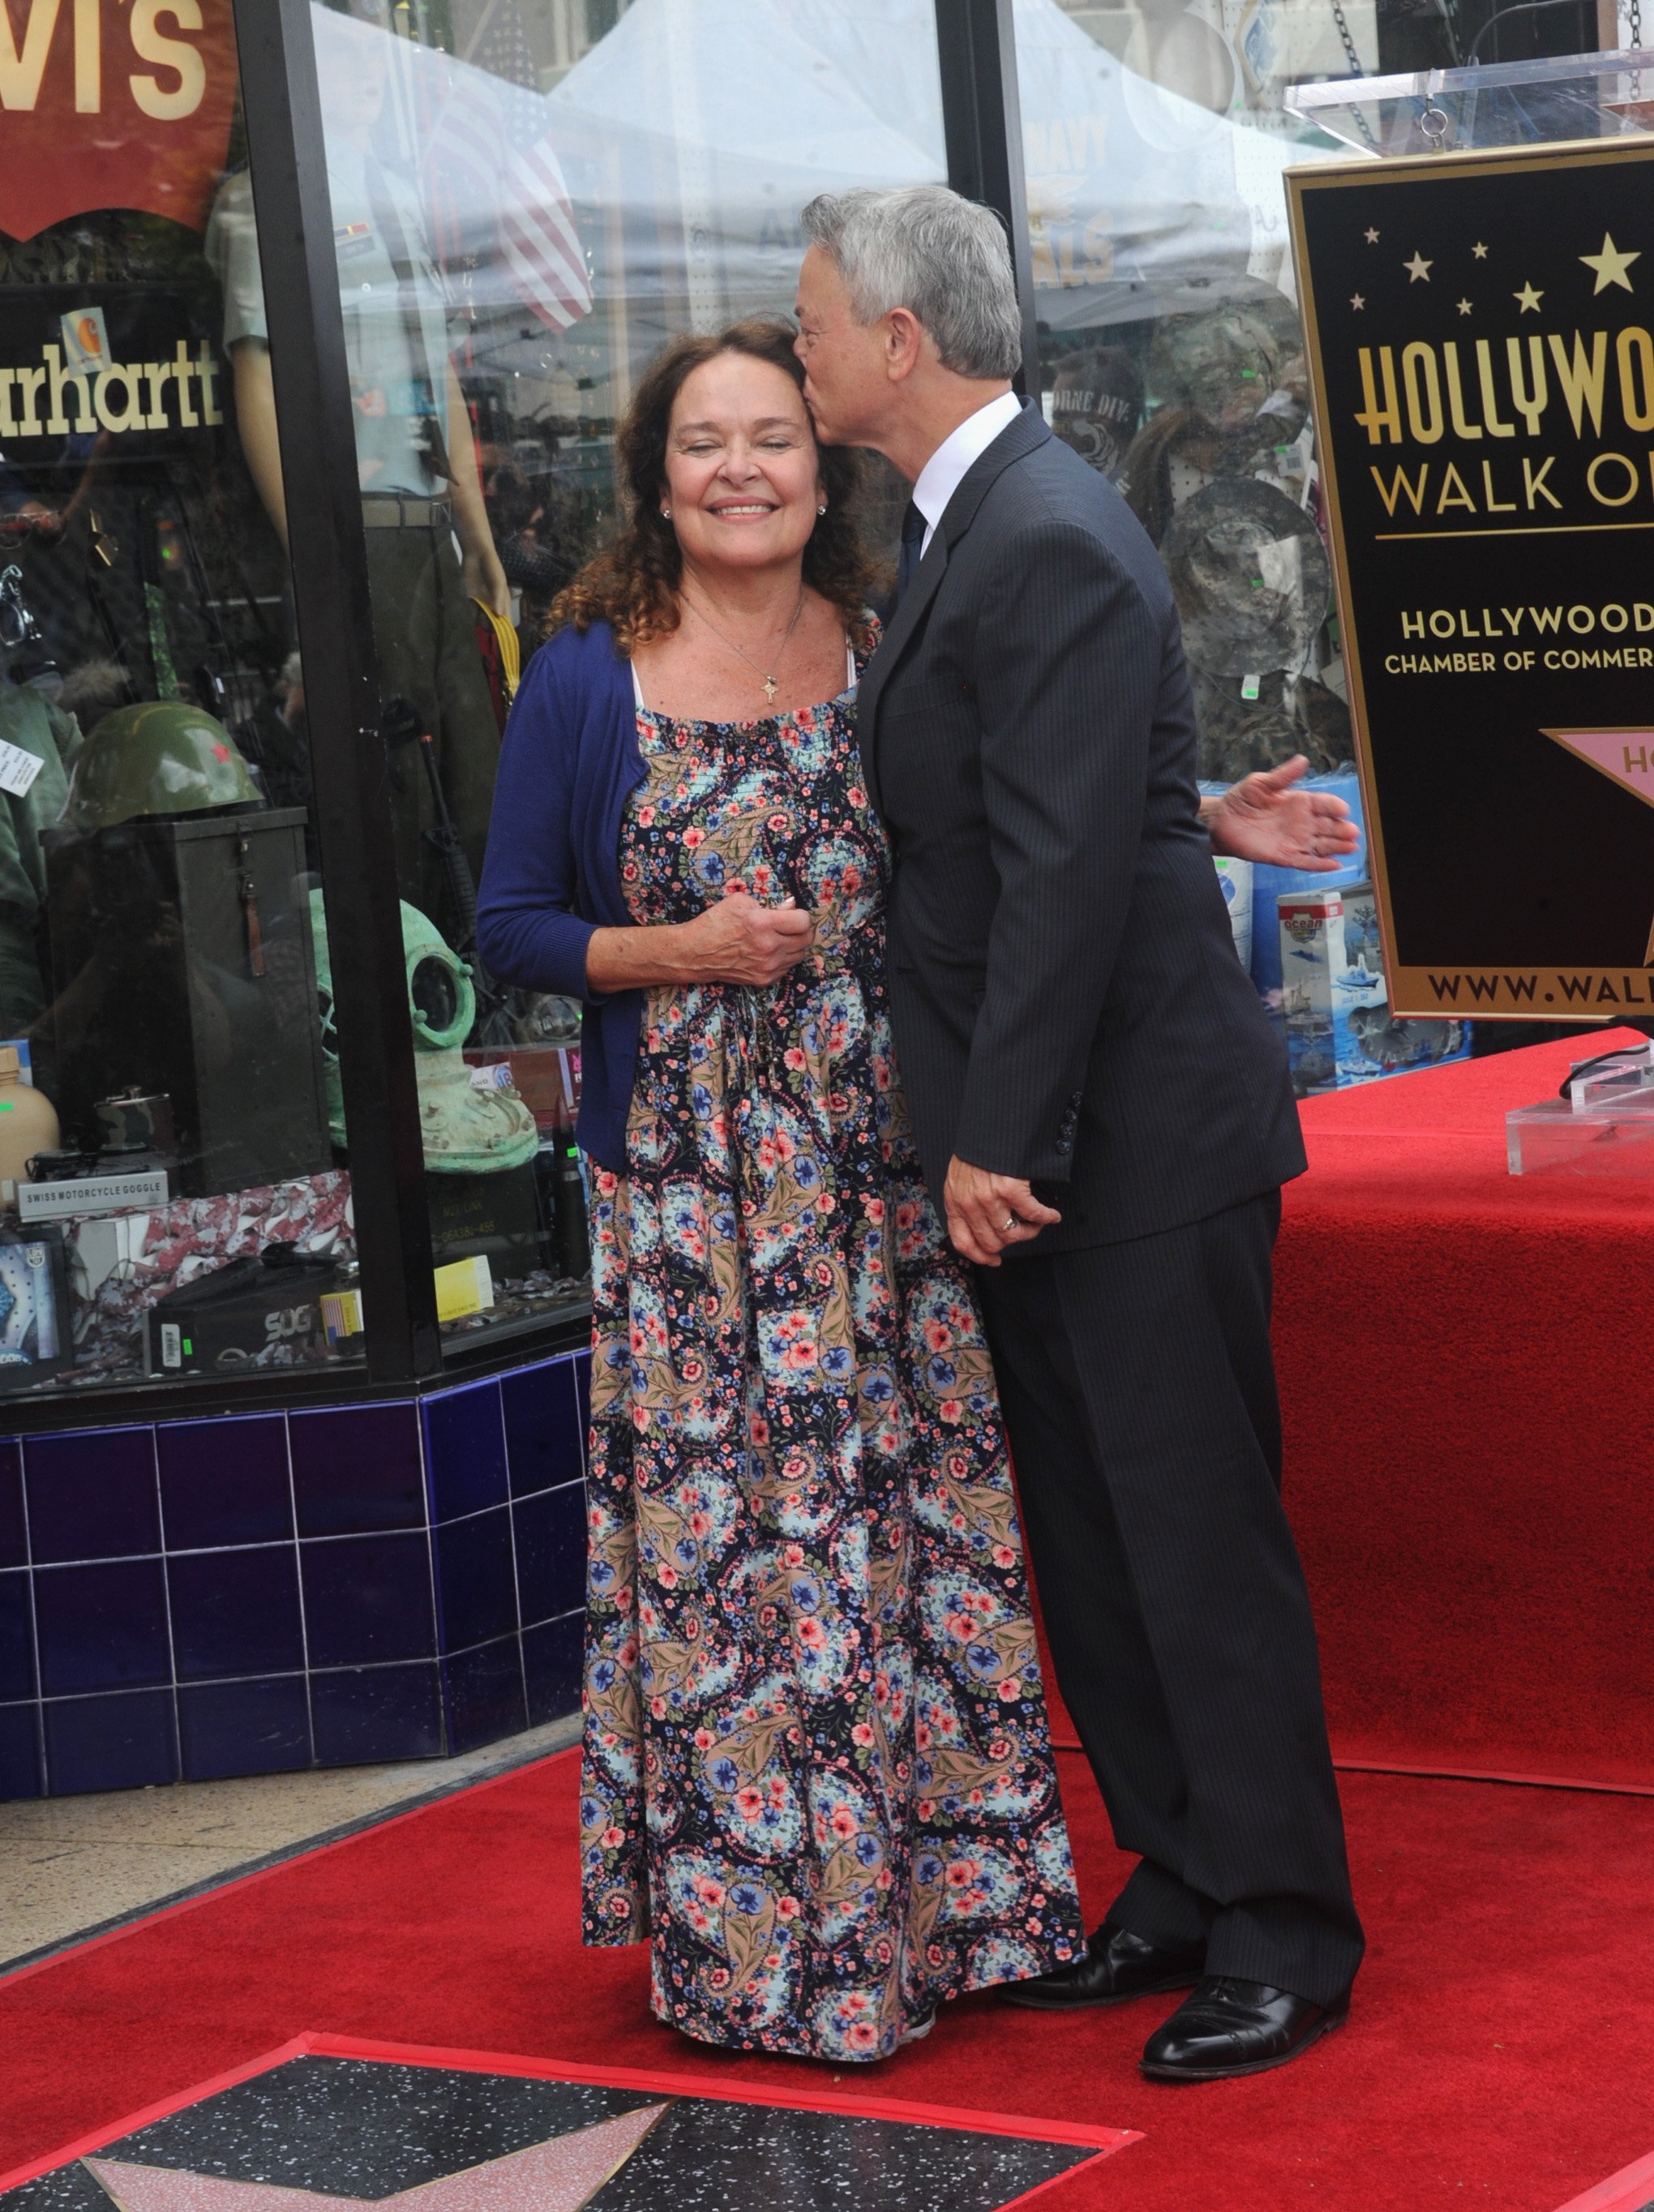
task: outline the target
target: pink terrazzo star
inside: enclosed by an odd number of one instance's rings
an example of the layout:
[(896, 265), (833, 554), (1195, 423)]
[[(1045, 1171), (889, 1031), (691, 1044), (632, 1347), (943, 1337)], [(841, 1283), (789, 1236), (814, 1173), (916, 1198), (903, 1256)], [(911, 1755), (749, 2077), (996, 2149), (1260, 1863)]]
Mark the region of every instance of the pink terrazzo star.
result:
[(630, 2156), (666, 2107), (656, 2104), (378, 2200), (333, 2195), (286, 2186), (244, 2183), (222, 2178), (107, 2159), (88, 2158), (83, 2163), (123, 2212), (578, 2212)]

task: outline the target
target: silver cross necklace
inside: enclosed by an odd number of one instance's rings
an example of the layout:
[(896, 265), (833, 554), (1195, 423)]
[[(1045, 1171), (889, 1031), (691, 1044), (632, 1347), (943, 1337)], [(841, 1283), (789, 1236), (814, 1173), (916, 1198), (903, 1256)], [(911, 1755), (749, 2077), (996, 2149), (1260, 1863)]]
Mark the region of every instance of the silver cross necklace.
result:
[[(776, 675), (765, 671), (752, 657), (715, 624), (686, 595), (683, 601), (710, 632), (728, 649), (739, 656), (761, 678), (768, 702), (773, 705), (779, 687)], [(790, 622), (781, 637), (775, 659), (778, 668), (800, 618), (805, 601), (805, 586), (801, 584), (798, 602)]]

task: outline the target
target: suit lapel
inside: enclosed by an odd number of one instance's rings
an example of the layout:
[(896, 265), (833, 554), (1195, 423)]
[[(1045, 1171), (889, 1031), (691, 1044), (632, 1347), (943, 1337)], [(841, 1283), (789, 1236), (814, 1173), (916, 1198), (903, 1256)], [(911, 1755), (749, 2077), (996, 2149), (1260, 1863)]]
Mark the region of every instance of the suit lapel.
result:
[(857, 702), (857, 727), (864, 772), (875, 809), (880, 805), (878, 776), (879, 708), (884, 689), (897, 666), (942, 581), (952, 550), (969, 528), (988, 488), (1004, 469), (1033, 452), (1053, 434), (1037, 409), (1025, 400), (1022, 412), (977, 459), (958, 485), (916, 574), (893, 614), (879, 647), (860, 682)]

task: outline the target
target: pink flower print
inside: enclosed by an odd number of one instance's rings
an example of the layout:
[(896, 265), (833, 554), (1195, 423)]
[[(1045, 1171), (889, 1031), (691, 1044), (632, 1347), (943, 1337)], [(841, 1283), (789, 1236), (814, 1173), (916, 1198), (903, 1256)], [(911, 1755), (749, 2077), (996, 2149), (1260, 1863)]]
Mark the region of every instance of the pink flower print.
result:
[(1002, 1680), (999, 1686), (999, 1695), (1003, 1701), (1010, 1702), (1020, 1698), (1024, 1692), (1020, 1676), (1012, 1675)]
[(848, 787), (846, 794), (851, 805), (859, 810), (865, 810), (867, 804), (867, 793), (859, 785), (853, 785)]
[(801, 1073), (807, 1065), (805, 1054), (799, 1047), (789, 1047), (783, 1054), (784, 1062), (788, 1069), (795, 1073)]
[(923, 1332), (927, 1345), (933, 1352), (942, 1352), (949, 1349), (953, 1341), (952, 1332), (943, 1323), (934, 1319), (925, 1322)]
[(636, 812), (636, 818), (640, 826), (647, 828), (654, 826), (657, 818), (655, 808), (651, 805), (645, 804), (639, 806)]
[(963, 1417), (964, 1408), (961, 1401), (956, 1399), (941, 1401), (939, 1409), (939, 1416), (943, 1422), (951, 1425), (958, 1425)]
[(818, 1650), (824, 1648), (827, 1641), (826, 1633), (820, 1622), (812, 1616), (806, 1616), (794, 1623), (794, 1633), (800, 1644), (808, 1650)]
[(802, 1909), (800, 1900), (787, 1894), (779, 1899), (776, 1906), (777, 1917), (784, 1922), (790, 1922), (799, 1917)]
[(736, 1792), (734, 1799), (735, 1808), (744, 1820), (752, 1824), (759, 1820), (763, 1811), (763, 1800), (761, 1791), (751, 1785), (746, 1785)]
[(682, 843), (691, 851), (698, 848), (705, 841), (705, 832), (698, 827), (691, 825), (682, 833)]
[(612, 1850), (618, 1848), (625, 1839), (625, 1832), (620, 1826), (611, 1824), (602, 1832), (600, 1841), (606, 1849)]
[(829, 1826), (832, 1834), (841, 1841), (848, 1841), (858, 1833), (859, 1825), (853, 1813), (848, 1807), (840, 1806), (833, 1809), (829, 1820)]
[(851, 1733), (852, 1741), (860, 1748), (871, 1748), (876, 1741), (874, 1729), (867, 1723), (858, 1723), (852, 1727)]
[(1014, 1568), (1018, 1562), (1018, 1554), (1010, 1547), (1002, 1544), (995, 1544), (992, 1548), (991, 1556), (995, 1565), (1006, 1571)]
[(853, 2049), (869, 2049), (875, 2046), (878, 2039), (876, 2027), (870, 2022), (860, 2021), (849, 2027), (846, 2040)]

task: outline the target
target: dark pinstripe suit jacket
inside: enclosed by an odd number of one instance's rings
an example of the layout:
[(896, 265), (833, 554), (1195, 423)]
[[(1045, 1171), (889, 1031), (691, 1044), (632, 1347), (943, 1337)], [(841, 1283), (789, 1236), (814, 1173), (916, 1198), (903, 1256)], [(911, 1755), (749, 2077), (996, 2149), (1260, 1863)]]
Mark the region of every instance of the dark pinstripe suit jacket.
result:
[(1118, 494), (1025, 408), (961, 482), (860, 686), (858, 720), (866, 778), (896, 849), (889, 925), (894, 1045), (928, 1182), (938, 1198), (950, 1156), (1046, 1185), (1065, 1218), (1025, 1251), (1110, 1242), (1173, 1228), (1278, 1186), (1305, 1166), (1284, 1051), (1239, 963), (1197, 806), (1192, 705), (1174, 601), (1154, 548)]

